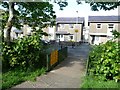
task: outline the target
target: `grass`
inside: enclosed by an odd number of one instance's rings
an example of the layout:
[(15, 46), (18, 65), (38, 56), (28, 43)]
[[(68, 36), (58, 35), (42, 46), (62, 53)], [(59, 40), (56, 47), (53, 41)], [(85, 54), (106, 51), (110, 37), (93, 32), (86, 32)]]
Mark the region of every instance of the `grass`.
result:
[(119, 90), (120, 86), (120, 83), (118, 83), (112, 80), (107, 81), (103, 81), (98, 79), (93, 78), (93, 76), (86, 76), (83, 81), (83, 82), (81, 86), (81, 88), (118, 88)]
[(38, 69), (32, 72), (28, 71), (27, 72), (19, 69), (13, 70), (7, 72), (2, 74), (2, 89), (7, 89), (12, 87), (16, 85), (21, 83), (22, 82), (29, 80), (35, 81), (36, 77), (41, 75), (44, 74), (45, 74), (46, 69), (44, 68), (40, 68), (42, 69)]

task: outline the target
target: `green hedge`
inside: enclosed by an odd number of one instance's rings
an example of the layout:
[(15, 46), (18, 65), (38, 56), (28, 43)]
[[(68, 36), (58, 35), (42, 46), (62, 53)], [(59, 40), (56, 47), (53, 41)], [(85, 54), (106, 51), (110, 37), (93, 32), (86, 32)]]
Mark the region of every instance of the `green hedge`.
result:
[(116, 82), (120, 81), (120, 45), (119, 47), (120, 42), (108, 41), (107, 43), (94, 46), (92, 51), (90, 53), (89, 58), (88, 73), (88, 74), (92, 75), (97, 76), (101, 79), (104, 80), (115, 80)]
[(36, 68), (41, 67), (46, 64), (45, 60), (46, 56), (45, 58), (45, 48), (39, 36), (40, 35), (34, 35), (30, 36), (26, 36), (23, 38), (16, 40), (13, 42), (12, 43), (12, 44), (8, 46), (6, 43), (3, 43), (2, 54), (2, 67), (3, 71), (6, 70), (8, 70), (9, 68), (13, 69), (11, 68), (21, 67), (23, 69), (28, 69), (28, 68), (32, 69)]

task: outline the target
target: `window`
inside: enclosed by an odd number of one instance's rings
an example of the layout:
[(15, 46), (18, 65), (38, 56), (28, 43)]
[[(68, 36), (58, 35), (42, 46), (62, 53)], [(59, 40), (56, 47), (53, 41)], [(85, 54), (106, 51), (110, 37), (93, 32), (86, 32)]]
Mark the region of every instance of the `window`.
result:
[(60, 35), (56, 35), (57, 38), (60, 38)]
[(111, 29), (115, 28), (114, 27), (114, 24), (108, 24), (108, 28)]
[(61, 38), (63, 38), (63, 35), (61, 35)]
[(73, 38), (73, 36), (70, 36), (71, 41)]
[(101, 24), (97, 24), (97, 29), (100, 29), (101, 28)]

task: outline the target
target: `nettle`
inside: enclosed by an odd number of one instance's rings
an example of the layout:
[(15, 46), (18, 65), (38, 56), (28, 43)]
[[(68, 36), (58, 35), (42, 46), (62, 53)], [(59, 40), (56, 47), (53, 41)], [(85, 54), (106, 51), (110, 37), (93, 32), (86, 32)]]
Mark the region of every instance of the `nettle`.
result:
[(25, 69), (30, 68), (34, 68), (39, 67), (45, 64), (43, 63), (45, 62), (44, 59), (45, 58), (44, 55), (44, 49), (45, 49), (42, 42), (41, 41), (40, 36), (38, 35), (32, 35), (30, 36), (26, 36), (23, 38), (19, 38), (21, 39), (15, 40), (9, 47), (8, 45), (4, 43), (3, 46), (3, 54), (2, 52), (3, 58), (3, 62), (2, 60), (3, 65), (3, 69), (6, 68), (15, 68), (19, 66)]
[(89, 68), (88, 70), (89, 74), (90, 74), (100, 77), (100, 79), (107, 80), (115, 80), (116, 82), (120, 81), (120, 45), (119, 47), (120, 42), (108, 41), (107, 43), (95, 46), (94, 47), (92, 51), (90, 52), (89, 61)]

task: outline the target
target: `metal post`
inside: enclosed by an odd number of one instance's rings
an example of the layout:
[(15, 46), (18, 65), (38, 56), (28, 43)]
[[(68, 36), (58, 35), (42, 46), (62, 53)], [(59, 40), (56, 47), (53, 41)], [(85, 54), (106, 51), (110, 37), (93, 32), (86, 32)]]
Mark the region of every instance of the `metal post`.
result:
[[(78, 23), (78, 16), (77, 16), (76, 17), (76, 27)], [(76, 47), (77, 45), (77, 40), (78, 42), (77, 37), (77, 33), (79, 32), (76, 32)], [(77, 14), (78, 15), (78, 11), (76, 11)]]

